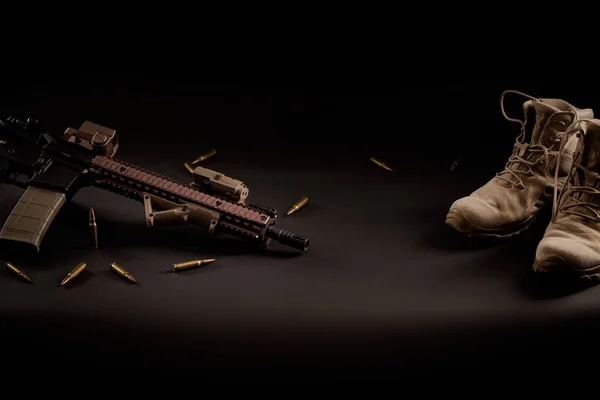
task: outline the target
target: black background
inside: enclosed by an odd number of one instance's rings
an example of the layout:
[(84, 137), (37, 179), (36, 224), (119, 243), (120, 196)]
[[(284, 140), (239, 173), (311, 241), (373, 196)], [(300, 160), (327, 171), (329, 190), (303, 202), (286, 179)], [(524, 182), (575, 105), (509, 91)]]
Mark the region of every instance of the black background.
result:
[[(116, 129), (122, 143), (117, 157), (187, 183), (191, 179), (182, 163), (214, 147), (218, 154), (205, 165), (244, 182), (250, 187), (250, 202), (269, 204), (284, 212), (295, 200), (308, 195), (311, 203), (296, 215), (281, 218), (280, 226), (311, 238), (311, 248), (302, 255), (278, 245), (266, 253), (257, 253), (240, 241), (226, 237), (208, 239), (192, 227), (145, 228), (142, 205), (95, 188), (85, 188), (60, 213), (47, 235), (39, 255), (14, 254), (4, 247), (3, 261), (14, 261), (36, 282), (30, 286), (5, 273), (0, 274), (0, 315), (4, 342), (13, 344), (3, 356), (5, 363), (50, 367), (75, 361), (87, 368), (153, 369), (162, 373), (205, 373), (213, 379), (274, 379), (395, 378), (407, 372), (427, 375), (434, 371), (482, 373), (503, 369), (533, 373), (558, 360), (575, 362), (597, 352), (590, 345), (598, 335), (598, 287), (574, 292), (563, 284), (540, 282), (530, 272), (536, 245), (543, 234), (545, 219), (520, 237), (501, 245), (483, 249), (452, 233), (443, 222), (450, 203), (482, 185), (504, 166), (520, 126), (502, 119), (498, 100), (503, 89), (516, 89), (537, 97), (561, 98), (581, 108), (600, 108), (597, 85), (573, 85), (572, 80), (465, 80), (445, 78), (308, 82), (303, 81), (224, 83), (203, 74), (101, 71), (19, 74), (5, 83), (0, 106), (3, 114), (33, 115), (57, 133), (88, 120)], [(218, 261), (201, 270), (174, 275), (168, 272), (171, 263), (211, 256)], [(0, 216), (4, 222), (22, 191), (3, 185), (0, 190)], [(99, 223), (100, 249), (90, 250), (87, 226), (88, 207), (94, 207)], [(89, 271), (70, 288), (61, 288), (57, 284), (77, 262), (87, 262)], [(129, 285), (108, 271), (113, 260), (130, 270), (140, 285)], [(510, 115), (520, 117), (522, 98), (508, 97)], [(384, 171), (368, 161), (372, 154), (392, 165), (394, 172)], [(448, 168), (458, 154), (462, 158), (454, 173)]]

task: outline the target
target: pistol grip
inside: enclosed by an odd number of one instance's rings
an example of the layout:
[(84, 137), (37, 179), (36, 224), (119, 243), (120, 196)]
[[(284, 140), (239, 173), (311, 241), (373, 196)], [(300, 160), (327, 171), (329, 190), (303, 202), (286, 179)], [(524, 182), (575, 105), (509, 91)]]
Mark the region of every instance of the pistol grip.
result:
[(66, 201), (65, 193), (29, 186), (19, 200), (10, 215), (0, 232), (0, 239), (14, 241), (22, 242), (33, 245), (38, 253), (39, 252), (41, 243), (50, 225)]

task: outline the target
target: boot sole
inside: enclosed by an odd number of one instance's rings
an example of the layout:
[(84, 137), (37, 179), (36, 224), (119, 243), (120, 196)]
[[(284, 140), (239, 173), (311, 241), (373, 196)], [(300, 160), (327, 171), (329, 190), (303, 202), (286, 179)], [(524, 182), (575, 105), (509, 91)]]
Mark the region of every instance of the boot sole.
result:
[(574, 268), (562, 258), (558, 257), (553, 257), (543, 261), (534, 263), (533, 270), (538, 273), (543, 274), (568, 275), (582, 280), (596, 283), (600, 282), (600, 265), (590, 268), (582, 270)]
[(527, 230), (537, 217), (536, 213), (523, 222), (505, 228), (485, 230), (473, 227), (459, 212), (450, 210), (447, 215), (445, 223), (455, 230), (465, 235), (470, 238), (488, 240), (505, 240), (515, 236)]

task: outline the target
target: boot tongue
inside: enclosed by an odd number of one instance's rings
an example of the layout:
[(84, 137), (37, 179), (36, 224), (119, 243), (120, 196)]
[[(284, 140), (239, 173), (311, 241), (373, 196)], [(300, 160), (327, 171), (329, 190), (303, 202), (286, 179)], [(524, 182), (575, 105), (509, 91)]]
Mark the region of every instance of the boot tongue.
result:
[[(569, 115), (562, 116), (556, 112), (560, 111), (549, 103), (529, 100), (523, 104), (523, 108), (525, 115), (525, 135), (524, 142), (534, 145), (542, 145), (549, 148), (556, 144), (555, 140), (559, 134), (564, 132), (566, 124), (568, 124)], [(527, 148), (522, 148), (518, 155), (527, 159), (531, 159), (531, 157), (540, 157), (537, 155), (527, 154)], [(526, 170), (526, 167), (520, 163), (516, 163), (510, 166), (519, 170)]]
[(538, 102), (526, 102), (529, 103), (533, 103), (529, 106), (532, 107), (535, 114), (534, 121), (530, 121), (534, 124), (531, 130), (530, 137), (530, 143), (535, 145), (536, 144), (543, 144), (542, 141), (546, 142), (552, 139), (548, 137), (552, 135), (551, 131), (547, 133), (546, 126), (550, 118), (556, 109), (546, 104)]
[[(533, 145), (538, 144), (542, 138), (550, 138), (554, 133), (546, 134), (546, 130), (547, 123), (551, 117), (557, 110), (548, 104), (541, 103), (537, 101), (530, 100), (523, 103), (523, 109), (525, 116), (525, 125), (523, 142)], [(516, 171), (527, 171), (527, 166), (520, 162), (514, 162), (508, 164), (507, 168)], [(531, 158), (533, 154), (527, 154), (527, 147), (522, 147), (517, 153), (518, 156), (527, 159)], [(500, 184), (506, 187), (511, 185), (507, 182), (499, 180)], [(509, 172), (503, 171), (499, 176), (506, 176)], [(552, 141), (551, 138), (546, 140)]]
[(534, 102), (529, 106), (533, 108), (535, 115), (535, 121), (530, 121), (533, 125), (531, 132), (531, 145), (539, 144), (549, 148), (556, 144), (556, 140), (574, 120), (574, 113), (564, 112), (566, 106), (562, 104), (554, 104), (561, 100), (549, 99), (544, 99), (540, 102)]

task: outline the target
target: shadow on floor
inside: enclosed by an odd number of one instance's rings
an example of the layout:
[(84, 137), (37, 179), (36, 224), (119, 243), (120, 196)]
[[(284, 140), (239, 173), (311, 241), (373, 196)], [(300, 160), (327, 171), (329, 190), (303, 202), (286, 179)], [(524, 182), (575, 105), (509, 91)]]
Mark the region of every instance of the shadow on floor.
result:
[(507, 240), (489, 241), (469, 238), (446, 225), (444, 221), (446, 210), (435, 210), (433, 215), (437, 217), (437, 226), (429, 230), (424, 236), (422, 242), (426, 248), (451, 254), (458, 252), (486, 251), (490, 255), (481, 262), (469, 264), (464, 272), (476, 275), (488, 275), (492, 272), (499, 272), (514, 279), (520, 293), (529, 298), (536, 300), (549, 300), (572, 295), (597, 286), (595, 282), (580, 279), (572, 275), (536, 273), (531, 269), (535, 258), (535, 251), (539, 242), (543, 237), (547, 225), (550, 219), (550, 209), (546, 208), (528, 230), (517, 236)]
[(88, 223), (88, 209), (72, 203), (63, 209), (51, 226), (42, 242), (39, 254), (34, 247), (16, 242), (0, 241), (0, 254), (4, 260), (18, 260), (22, 264), (37, 265), (61, 264), (61, 261), (70, 260), (75, 256), (88, 254), (95, 251), (115, 253), (124, 248), (137, 247), (143, 249), (166, 248), (217, 255), (230, 256), (258, 254), (262, 256), (278, 258), (293, 258), (303, 254), (295, 249), (280, 249), (274, 245), (265, 249), (256, 244), (221, 233), (210, 238), (201, 228), (194, 226), (160, 226), (148, 228), (144, 222), (127, 222), (97, 217), (99, 245), (99, 249), (93, 249)]
[(470, 238), (465, 235), (458, 232), (446, 224), (445, 220), (447, 209), (444, 208), (432, 213), (432, 217), (436, 218), (435, 222), (431, 223), (431, 227), (423, 237), (422, 244), (427, 248), (442, 251), (454, 252), (457, 251), (474, 251), (488, 249), (506, 245), (515, 242), (523, 243), (524, 247), (537, 247), (537, 243), (541, 240), (545, 231), (547, 225), (550, 220), (550, 210), (544, 210), (527, 230), (516, 236), (508, 239), (500, 240), (490, 240)]
[(597, 283), (581, 279), (572, 275), (562, 274), (535, 273), (532, 269), (528, 275), (519, 283), (518, 288), (525, 296), (535, 300), (550, 300), (568, 296), (596, 287)]

